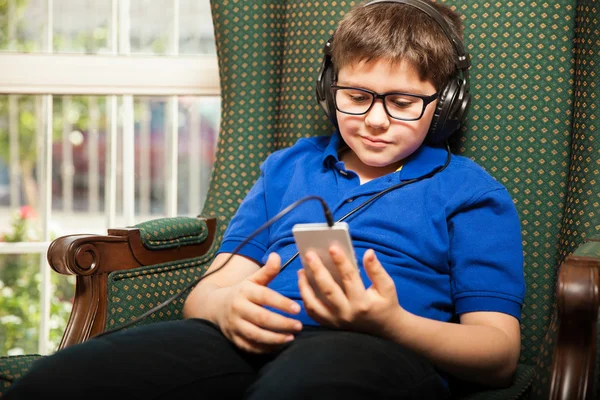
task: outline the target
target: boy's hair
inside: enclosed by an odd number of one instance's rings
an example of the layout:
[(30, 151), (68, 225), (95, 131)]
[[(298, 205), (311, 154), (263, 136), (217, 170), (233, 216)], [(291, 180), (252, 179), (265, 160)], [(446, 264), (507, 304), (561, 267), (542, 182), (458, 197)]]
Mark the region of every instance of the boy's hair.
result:
[[(383, 59), (395, 64), (405, 61), (410, 62), (418, 71), (421, 79), (432, 82), (437, 90), (443, 88), (457, 72), (456, 63), (457, 54), (453, 44), (436, 21), (419, 9), (406, 4), (390, 2), (364, 6), (364, 4), (358, 5), (348, 12), (340, 23), (334, 35), (331, 53), (336, 76), (342, 67), (358, 62)], [(462, 24), (459, 16), (447, 6), (425, 0), (421, 0), (433, 6), (444, 18), (457, 37), (462, 38)]]

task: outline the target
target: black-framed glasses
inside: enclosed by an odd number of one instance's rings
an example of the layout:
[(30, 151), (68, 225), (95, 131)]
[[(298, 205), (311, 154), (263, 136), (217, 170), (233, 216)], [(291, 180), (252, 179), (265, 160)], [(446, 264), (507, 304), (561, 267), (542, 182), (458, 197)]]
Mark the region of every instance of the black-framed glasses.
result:
[(343, 113), (353, 115), (363, 115), (370, 111), (370, 110), (377, 99), (382, 99), (387, 114), (392, 118), (405, 121), (412, 121), (420, 119), (423, 115), (425, 108), (439, 96), (437, 92), (429, 96), (396, 92), (391, 92), (380, 94), (366, 89), (351, 87), (332, 85), (331, 90), (335, 106), (337, 110)]

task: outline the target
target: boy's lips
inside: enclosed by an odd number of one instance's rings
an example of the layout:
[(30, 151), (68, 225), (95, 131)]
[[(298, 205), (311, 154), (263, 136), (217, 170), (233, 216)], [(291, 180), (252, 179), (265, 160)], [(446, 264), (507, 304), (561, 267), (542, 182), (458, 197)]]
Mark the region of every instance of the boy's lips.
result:
[(376, 147), (384, 147), (390, 144), (390, 142), (377, 138), (375, 138), (367, 136), (360, 136), (362, 142), (369, 146)]

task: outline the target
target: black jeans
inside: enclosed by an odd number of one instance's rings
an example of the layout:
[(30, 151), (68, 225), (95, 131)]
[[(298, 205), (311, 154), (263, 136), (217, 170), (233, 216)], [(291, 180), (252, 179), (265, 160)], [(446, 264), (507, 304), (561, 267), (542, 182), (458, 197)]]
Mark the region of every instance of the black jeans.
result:
[(51, 398), (86, 400), (99, 399), (286, 399), (444, 399), (449, 397), (448, 390), (439, 375), (427, 360), (395, 343), (361, 333), (306, 327), (293, 342), (284, 346), (276, 353), (265, 355), (249, 354), (238, 349), (211, 322), (195, 319), (152, 324), (96, 338), (60, 351), (35, 363), (29, 373), (17, 380), (5, 394), (2, 400), (17, 400)]

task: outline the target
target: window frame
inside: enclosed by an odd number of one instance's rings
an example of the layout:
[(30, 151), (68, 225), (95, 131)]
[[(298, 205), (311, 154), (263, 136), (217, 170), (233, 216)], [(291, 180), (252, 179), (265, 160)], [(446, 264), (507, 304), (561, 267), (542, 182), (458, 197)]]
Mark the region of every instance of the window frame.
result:
[[(111, 122), (107, 133), (108, 140), (105, 202), (106, 226), (115, 228), (116, 212), (116, 182), (117, 144), (123, 147), (123, 170), (134, 170), (134, 135), (133, 96), (168, 96), (169, 125), (165, 133), (167, 137), (167, 157), (166, 166), (169, 185), (166, 203), (166, 216), (177, 215), (178, 96), (220, 96), (218, 64), (216, 55), (180, 56), (178, 47), (179, 27), (179, 0), (172, 0), (174, 8), (169, 55), (131, 55), (129, 39), (129, 0), (112, 0), (112, 27), (119, 26), (118, 35), (115, 28), (111, 32), (111, 53), (99, 55), (54, 53), (52, 48), (53, 32), (53, 0), (46, 0), (47, 22), (45, 29), (43, 52), (33, 53), (20, 53), (0, 50), (0, 63), (2, 70), (0, 77), (0, 94), (13, 95), (39, 95), (40, 106), (43, 111), (43, 135), (38, 144), (38, 165), (42, 172), (39, 179), (41, 197), (39, 214), (42, 233), (41, 241), (29, 243), (0, 243), (0, 254), (39, 254), (41, 279), (40, 294), (40, 315), (38, 350), (39, 354), (49, 354), (55, 350), (49, 347), (51, 286), (50, 279), (50, 268), (45, 257), (51, 240), (50, 219), (52, 212), (52, 157), (53, 95), (108, 95), (107, 111)], [(128, 226), (134, 224), (135, 178), (132, 174), (123, 174), (123, 218)], [(122, 96), (121, 124), (119, 124), (118, 96)]]

